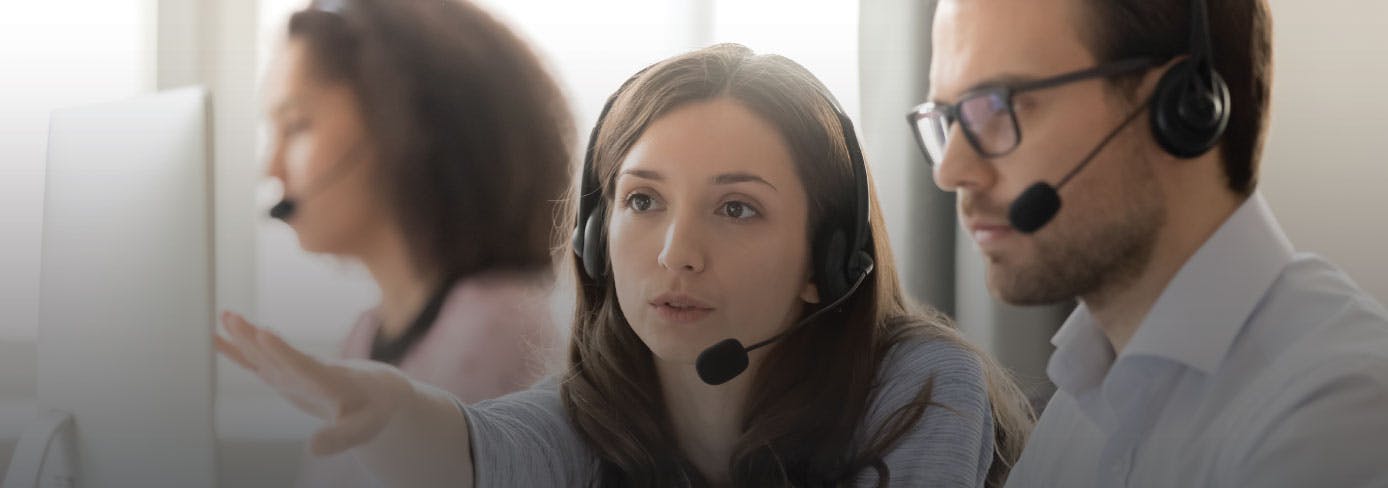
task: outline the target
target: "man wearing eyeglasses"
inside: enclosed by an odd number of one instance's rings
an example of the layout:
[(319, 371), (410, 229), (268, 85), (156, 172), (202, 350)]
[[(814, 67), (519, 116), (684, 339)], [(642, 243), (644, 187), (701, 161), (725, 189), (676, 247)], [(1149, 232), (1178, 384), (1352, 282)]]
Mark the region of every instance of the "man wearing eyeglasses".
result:
[(1265, 0), (1114, 0), (940, 0), (932, 34), (931, 99), (908, 116), (941, 189), (956, 192), (961, 222), (986, 258), (988, 288), (1011, 304), (1045, 304), (1077, 299), (1081, 304), (1056, 335), (1048, 373), (1059, 389), (1045, 410), (1008, 486), (1068, 487), (1159, 486), (1388, 486), (1388, 313), (1333, 265), (1314, 255), (1296, 254), (1256, 187), (1271, 85), (1271, 20)]

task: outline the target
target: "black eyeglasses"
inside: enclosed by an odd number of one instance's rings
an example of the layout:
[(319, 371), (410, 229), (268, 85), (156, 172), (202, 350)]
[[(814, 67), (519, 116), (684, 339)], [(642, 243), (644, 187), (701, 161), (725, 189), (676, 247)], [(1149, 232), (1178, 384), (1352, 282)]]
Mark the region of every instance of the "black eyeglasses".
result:
[(923, 103), (907, 114), (907, 119), (913, 130), (917, 141), (930, 164), (934, 165), (942, 161), (949, 141), (951, 128), (956, 121), (960, 121), (964, 135), (974, 149), (984, 158), (994, 158), (1008, 155), (1020, 145), (1021, 133), (1013, 105), (1014, 96), (1022, 93), (1051, 88), (1088, 79), (1109, 77), (1150, 68), (1158, 64), (1152, 58), (1133, 58), (1039, 80), (1008, 86), (993, 86), (970, 91), (954, 104)]

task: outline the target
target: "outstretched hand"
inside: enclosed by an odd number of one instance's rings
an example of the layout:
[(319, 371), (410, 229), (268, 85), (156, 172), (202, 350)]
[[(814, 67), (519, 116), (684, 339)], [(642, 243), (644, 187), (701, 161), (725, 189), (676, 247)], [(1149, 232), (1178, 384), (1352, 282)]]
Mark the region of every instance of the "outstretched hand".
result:
[(216, 348), (222, 355), (255, 374), (302, 411), (326, 421), (325, 426), (316, 432), (310, 440), (310, 451), (316, 455), (329, 455), (338, 453), (371, 440), (387, 425), (413, 390), (408, 379), (395, 368), (379, 363), (364, 361), (323, 361), (301, 352), (270, 331), (250, 324), (240, 315), (225, 311), (220, 318), (224, 333), (214, 334)]

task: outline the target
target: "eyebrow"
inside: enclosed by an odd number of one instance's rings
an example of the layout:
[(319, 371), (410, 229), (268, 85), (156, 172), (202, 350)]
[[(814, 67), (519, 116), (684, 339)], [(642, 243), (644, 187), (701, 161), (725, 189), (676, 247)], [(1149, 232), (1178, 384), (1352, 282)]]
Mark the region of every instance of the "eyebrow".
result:
[(718, 175), (713, 178), (713, 183), (717, 185), (726, 185), (749, 182), (754, 183), (759, 183), (771, 188), (774, 191), (779, 191), (776, 187), (766, 180), (756, 175), (741, 172), (737, 173), (727, 173)]
[[(750, 173), (742, 172), (736, 172), (732, 173), (725, 173), (714, 176), (711, 180), (714, 185), (728, 185), (742, 183), (757, 183), (762, 184), (770, 188), (774, 191), (779, 191), (773, 184), (761, 177)], [(656, 181), (665, 181), (664, 175), (658, 172), (650, 170), (634, 169), (631, 169), (622, 171), (621, 176), (629, 176)]]
[(282, 117), (284, 113), (296, 108), (301, 108), (303, 105), (302, 101), (297, 97), (287, 98), (280, 102), (271, 110), (270, 114), (274, 117)]
[[(975, 83), (960, 93), (957, 98), (962, 98), (968, 95), (985, 89), (996, 88), (1024, 83), (1042, 78), (1038, 76), (1033, 76), (1010, 73), (1005, 73), (990, 77)], [(935, 104), (956, 103), (954, 102), (945, 102), (933, 96), (929, 100)]]

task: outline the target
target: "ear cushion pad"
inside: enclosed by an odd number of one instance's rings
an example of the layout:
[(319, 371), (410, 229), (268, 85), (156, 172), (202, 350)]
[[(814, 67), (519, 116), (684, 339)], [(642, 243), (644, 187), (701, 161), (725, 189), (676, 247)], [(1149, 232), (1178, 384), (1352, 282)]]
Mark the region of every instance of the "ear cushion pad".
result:
[(605, 205), (600, 203), (593, 210), (589, 215), (585, 217), (582, 229), (582, 243), (575, 242), (575, 250), (581, 249), (584, 272), (590, 277), (595, 279), (605, 275), (606, 270), (605, 253), (602, 230), (605, 213)]
[(1170, 154), (1185, 159), (1197, 157), (1208, 152), (1220, 141), (1228, 125), (1230, 113), (1230, 95), (1228, 87), (1218, 73), (1209, 71), (1211, 78), (1207, 87), (1193, 61), (1185, 60), (1172, 67), (1160, 80), (1152, 98), (1151, 109), (1151, 123), (1155, 138), (1159, 145)]
[(851, 285), (846, 278), (847, 239), (843, 231), (837, 229), (820, 236), (815, 242), (815, 249), (814, 262), (816, 266), (814, 280), (817, 286), (822, 304), (832, 302), (846, 293)]

